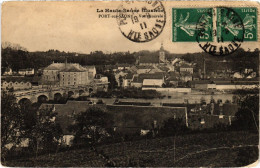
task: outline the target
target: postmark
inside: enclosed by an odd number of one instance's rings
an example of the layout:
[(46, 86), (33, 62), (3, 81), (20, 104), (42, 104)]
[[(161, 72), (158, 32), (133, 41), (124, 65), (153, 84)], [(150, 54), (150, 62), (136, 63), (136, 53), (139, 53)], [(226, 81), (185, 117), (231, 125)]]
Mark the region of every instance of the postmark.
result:
[(122, 3), (118, 9), (118, 14), (117, 21), (120, 30), (123, 35), (124, 36), (128, 39), (134, 42), (148, 42), (158, 37), (162, 32), (164, 28), (166, 21), (166, 14), (165, 9), (161, 1), (126, 1), (124, 2), (122, 2)]
[(240, 17), (233, 9), (224, 7), (219, 7), (214, 9), (214, 13), (216, 13), (215, 18), (215, 27), (213, 30), (213, 36), (215, 40), (212, 42), (205, 42), (200, 40), (199, 36), (204, 36), (205, 28), (202, 28), (206, 26), (204, 19), (200, 19), (197, 24), (200, 28), (198, 29), (197, 38), (197, 43), (198, 41), (200, 47), (206, 52), (212, 55), (217, 56), (221, 56), (228, 55), (236, 51), (241, 45), (244, 39), (244, 32), (245, 32), (244, 28), (243, 21)]
[(257, 41), (257, 8), (247, 7), (232, 8), (224, 7), (217, 7), (213, 8), (178, 8), (180, 9), (172, 8), (172, 18), (173, 22), (172, 29), (172, 42), (198, 42), (201, 49), (210, 54), (216, 56), (223, 56), (228, 55), (233, 53), (241, 46), (243, 42), (252, 41)]

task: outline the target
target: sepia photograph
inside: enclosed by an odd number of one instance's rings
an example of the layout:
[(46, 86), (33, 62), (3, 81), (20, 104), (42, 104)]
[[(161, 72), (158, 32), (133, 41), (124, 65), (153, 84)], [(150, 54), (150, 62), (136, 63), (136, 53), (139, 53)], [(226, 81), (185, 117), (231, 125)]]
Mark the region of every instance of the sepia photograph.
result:
[(1, 166), (6, 167), (255, 167), (259, 166), (259, 90), (260, 4), (256, 1), (187, 1), (131, 1), (7, 1), (1, 3), (1, 153)]

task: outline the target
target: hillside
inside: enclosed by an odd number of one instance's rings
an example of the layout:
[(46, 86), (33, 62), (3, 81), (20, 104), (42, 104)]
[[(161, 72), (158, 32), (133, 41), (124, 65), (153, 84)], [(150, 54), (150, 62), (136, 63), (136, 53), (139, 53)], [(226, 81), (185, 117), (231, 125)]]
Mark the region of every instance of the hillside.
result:
[(60, 166), (58, 167), (71, 166), (97, 167), (106, 166), (162, 166), (192, 166), (197, 167), (202, 166), (221, 167), (226, 166), (230, 167), (247, 165), (255, 162), (258, 157), (258, 135), (256, 134), (245, 132), (222, 132), (218, 133), (212, 133), (202, 134), (204, 133), (186, 135), (182, 136), (177, 136), (175, 142), (175, 149), (174, 146), (174, 137), (161, 138), (142, 140), (112, 144), (100, 146), (95, 149), (86, 148), (69, 150), (56, 153), (58, 154), (42, 155), (36, 160), (32, 158), (13, 160), (7, 161), (2, 165), (11, 166), (17, 166), (21, 167), (30, 166)]

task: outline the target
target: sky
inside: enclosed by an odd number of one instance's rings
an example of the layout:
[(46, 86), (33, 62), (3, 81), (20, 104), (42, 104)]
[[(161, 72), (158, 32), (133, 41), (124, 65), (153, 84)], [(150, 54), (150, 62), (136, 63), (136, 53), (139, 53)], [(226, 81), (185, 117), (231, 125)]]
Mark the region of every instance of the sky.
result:
[[(165, 27), (162, 33), (155, 39), (149, 42), (143, 43), (136, 43), (129, 40), (123, 36), (119, 29), (116, 19), (112, 18), (106, 19), (102, 18), (98, 18), (97, 8), (102, 9), (107, 8), (114, 9), (118, 8), (120, 2), (37, 2), (5, 2), (2, 6), (2, 32), (1, 41), (19, 44), (24, 47), (29, 51), (46, 51), (50, 49), (56, 49), (62, 51), (76, 52), (83, 53), (88, 53), (99, 50), (106, 52), (127, 51), (133, 52), (143, 50), (158, 50), (163, 42), (164, 48), (172, 53), (184, 53), (201, 52), (202, 50), (196, 42), (190, 43), (177, 43), (171, 41), (171, 18), (169, 13), (171, 5), (166, 6), (167, 19)], [(252, 43), (245, 43), (241, 46), (246, 49), (250, 48), (253, 49), (257, 47), (259, 43), (256, 42)]]

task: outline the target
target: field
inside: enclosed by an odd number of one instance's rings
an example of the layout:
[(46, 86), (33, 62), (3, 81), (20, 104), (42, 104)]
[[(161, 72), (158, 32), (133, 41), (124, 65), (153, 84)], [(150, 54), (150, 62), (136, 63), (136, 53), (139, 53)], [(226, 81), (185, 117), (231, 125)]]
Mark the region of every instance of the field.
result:
[(163, 166), (186, 166), (201, 167), (199, 166), (208, 167), (224, 167), (243, 166), (255, 162), (258, 157), (258, 135), (256, 134), (245, 132), (222, 132), (218, 133), (204, 133), (194, 134), (172, 137), (149, 139), (145, 139), (131, 142), (127, 142), (105, 145), (94, 148), (77, 149), (60, 152), (56, 154), (43, 155), (39, 156), (37, 160), (30, 158), (6, 161), (3, 165), (10, 166), (17, 166), (21, 167), (28, 166), (57, 166), (61, 167), (70, 166), (98, 167), (107, 166), (115, 166), (119, 167), (126, 166), (150, 166), (148, 167)]

